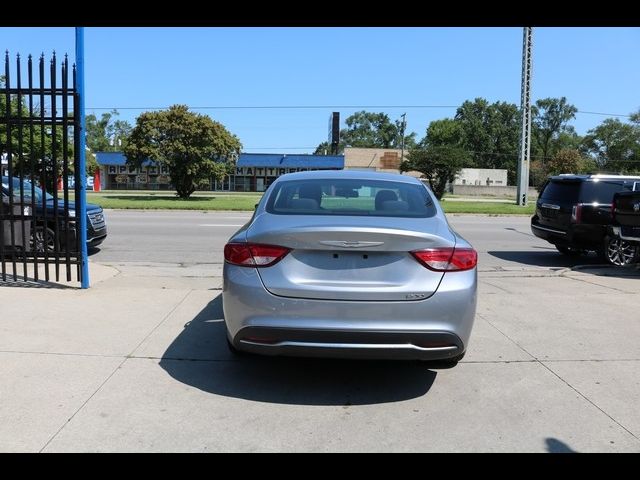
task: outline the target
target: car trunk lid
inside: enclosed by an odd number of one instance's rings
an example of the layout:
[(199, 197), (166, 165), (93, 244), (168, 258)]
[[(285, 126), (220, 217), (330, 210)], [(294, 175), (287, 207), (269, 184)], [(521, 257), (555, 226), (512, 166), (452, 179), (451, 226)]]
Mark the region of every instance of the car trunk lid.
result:
[(257, 269), (266, 289), (273, 294), (285, 297), (336, 300), (404, 301), (425, 299), (434, 294), (444, 273), (430, 270), (419, 263), (409, 252), (424, 249), (449, 248), (455, 246), (455, 238), (446, 221), (438, 217), (422, 218), (379, 217), (367, 219), (367, 226), (358, 226), (361, 217), (337, 216), (274, 215), (265, 213), (257, 218), (247, 230), (247, 242), (285, 246), (291, 249), (290, 253), (279, 262), (271, 267)]

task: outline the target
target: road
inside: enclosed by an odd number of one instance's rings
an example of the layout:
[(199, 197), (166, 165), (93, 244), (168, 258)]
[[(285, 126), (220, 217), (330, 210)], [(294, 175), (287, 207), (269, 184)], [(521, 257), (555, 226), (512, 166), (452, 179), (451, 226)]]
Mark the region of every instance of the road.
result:
[[(193, 264), (222, 264), (222, 250), (227, 239), (239, 228), (250, 219), (251, 213), (226, 212), (154, 211), (110, 210), (106, 212), (109, 236), (98, 252), (91, 255), (92, 260), (103, 262), (135, 262)], [(597, 262), (597, 258), (570, 259), (559, 254), (552, 245), (533, 236), (530, 230), (528, 216), (504, 216), (448, 215), (451, 225), (478, 250), (480, 271), (507, 268), (525, 268), (529, 267), (560, 268)]]

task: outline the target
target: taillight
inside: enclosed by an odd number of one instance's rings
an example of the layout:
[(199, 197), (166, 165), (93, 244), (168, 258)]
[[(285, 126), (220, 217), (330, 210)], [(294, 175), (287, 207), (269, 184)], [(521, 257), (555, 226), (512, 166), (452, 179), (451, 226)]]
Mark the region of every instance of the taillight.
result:
[(611, 215), (612, 221), (615, 221), (615, 208), (616, 204), (615, 203), (615, 199), (611, 204)]
[(269, 245), (246, 243), (227, 243), (224, 248), (224, 255), (225, 261), (233, 265), (251, 267), (265, 267), (272, 266), (286, 256), (290, 249), (282, 246)]
[(579, 223), (581, 222), (581, 218), (582, 204), (574, 204), (572, 208), (571, 221), (574, 223)]
[(449, 271), (461, 271), (473, 269), (477, 264), (477, 252), (472, 248), (458, 248), (452, 247), (450, 248), (427, 249), (410, 252), (420, 263), (431, 270), (444, 272)]

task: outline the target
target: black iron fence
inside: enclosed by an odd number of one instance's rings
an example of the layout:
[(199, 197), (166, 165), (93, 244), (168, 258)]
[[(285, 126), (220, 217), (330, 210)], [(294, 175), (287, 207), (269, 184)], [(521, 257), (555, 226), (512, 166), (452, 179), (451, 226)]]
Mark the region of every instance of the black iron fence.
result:
[[(29, 55), (25, 68), (19, 54), (12, 65), (8, 51), (5, 56), (4, 75), (0, 74), (0, 142), (2, 197), (0, 204), (0, 281), (36, 280), (60, 281), (62, 268), (67, 281), (81, 281), (81, 260), (80, 237), (77, 233), (75, 212), (79, 212), (80, 185), (79, 158), (79, 114), (75, 66), (70, 71), (67, 56), (59, 64), (55, 54), (46, 62), (43, 54), (36, 62)], [(73, 176), (75, 188), (68, 187)]]

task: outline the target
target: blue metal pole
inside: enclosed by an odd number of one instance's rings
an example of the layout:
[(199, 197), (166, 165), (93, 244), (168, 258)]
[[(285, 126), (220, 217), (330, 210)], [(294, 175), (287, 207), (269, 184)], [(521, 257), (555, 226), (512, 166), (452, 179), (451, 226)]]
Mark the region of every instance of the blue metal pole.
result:
[(81, 260), (81, 288), (85, 289), (89, 288), (89, 277), (87, 243), (87, 224), (86, 201), (86, 164), (85, 151), (86, 147), (85, 118), (84, 61), (84, 27), (75, 27), (75, 34), (76, 62), (77, 90), (79, 110), (79, 121), (80, 125), (76, 126), (79, 130), (79, 161), (78, 167), (80, 172), (79, 205), (79, 211), (76, 220), (80, 236)]

